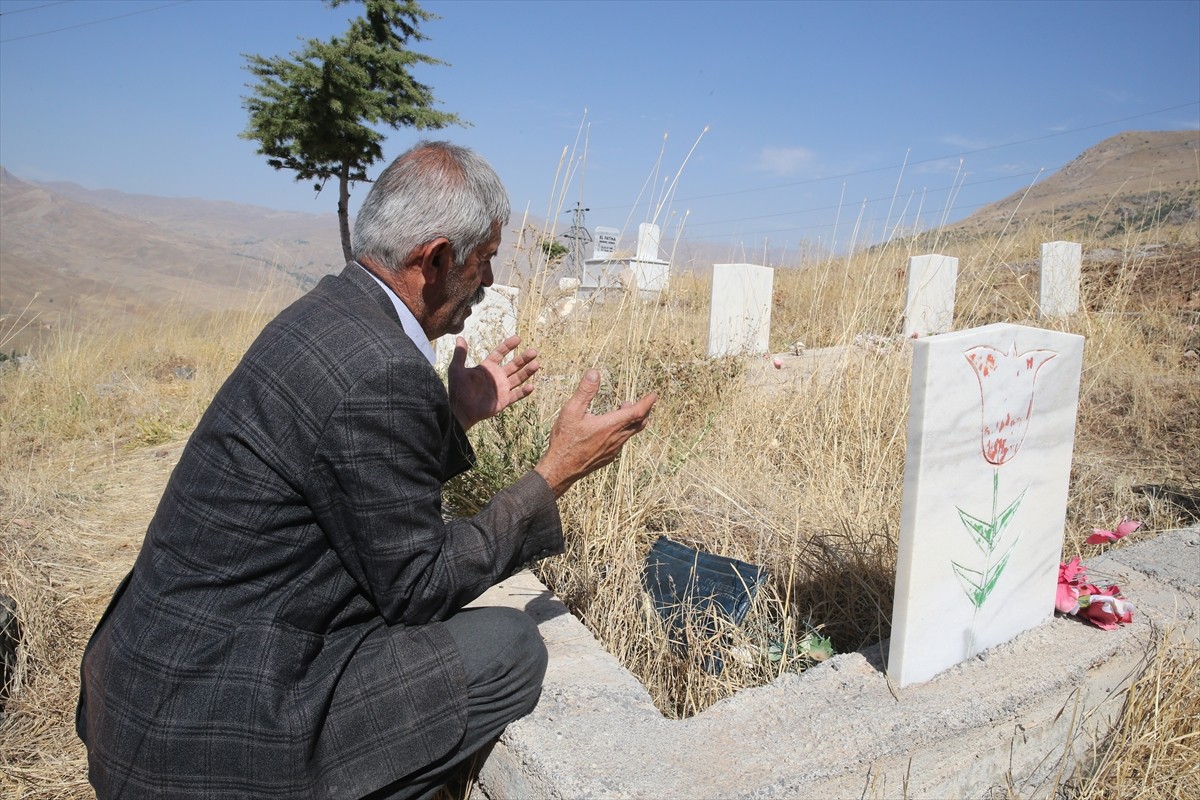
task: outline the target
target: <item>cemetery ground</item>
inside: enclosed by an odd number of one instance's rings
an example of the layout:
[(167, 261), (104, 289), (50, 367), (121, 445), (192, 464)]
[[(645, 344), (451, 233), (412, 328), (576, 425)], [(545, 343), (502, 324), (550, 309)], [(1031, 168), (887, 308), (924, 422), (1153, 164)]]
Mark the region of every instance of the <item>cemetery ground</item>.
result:
[[(822, 660), (825, 638), (839, 654), (858, 650), (889, 637), (904, 457), (910, 346), (900, 333), (907, 258), (928, 251), (960, 258), (955, 329), (1006, 321), (1082, 334), (1086, 339), (1063, 558), (1104, 551), (1082, 543), (1093, 527), (1112, 527), (1125, 515), (1144, 521), (1143, 530), (1110, 548), (1197, 522), (1200, 510), (1200, 246), (1193, 230), (1186, 235), (1131, 238), (1119, 248), (1084, 243), (1083, 309), (1066, 318), (1038, 320), (1036, 267), (1039, 243), (1057, 238), (1052, 231), (1024, 230), (994, 238), (937, 244), (898, 242), (855, 255), (776, 271), (770, 343), (784, 367), (763, 359), (705, 358), (709, 287), (704, 276), (676, 276), (659, 302), (643, 303), (618, 294), (539, 328), (536, 319), (553, 294), (535, 262), (522, 286), (521, 333), (543, 352), (544, 371), (530, 400), (478, 429), (479, 467), (446, 488), (447, 509), (463, 514), (534, 463), (558, 408), (586, 365), (604, 372), (602, 407), (655, 390), (661, 394), (650, 427), (628, 445), (619, 462), (575, 487), (562, 502), (568, 552), (539, 566), (539, 576), (646, 687), (664, 716), (690, 716), (745, 687), (761, 685)], [(17, 798), (87, 798), (85, 754), (72, 729), (81, 651), (113, 589), (134, 560), (143, 532), (187, 434), (272, 309), (191, 316), (184, 301), (134, 328), (82, 320), (49, 333), (22, 363), (0, 373), (0, 592), (14, 599), (21, 637), (0, 723), (0, 795)], [(1088, 744), (1093, 757), (1058, 779), (1050, 794), (1074, 798), (1200, 796), (1200, 643), (1163, 630), (1146, 645), (1147, 669), (1124, 688), (1124, 707), (1114, 735)], [(744, 624), (727, 632), (732, 641), (694, 639), (685, 655), (671, 649), (641, 587), (642, 559), (658, 535), (767, 567), (769, 576)], [(726, 668), (716, 676), (702, 669), (704, 657), (719, 646)]]

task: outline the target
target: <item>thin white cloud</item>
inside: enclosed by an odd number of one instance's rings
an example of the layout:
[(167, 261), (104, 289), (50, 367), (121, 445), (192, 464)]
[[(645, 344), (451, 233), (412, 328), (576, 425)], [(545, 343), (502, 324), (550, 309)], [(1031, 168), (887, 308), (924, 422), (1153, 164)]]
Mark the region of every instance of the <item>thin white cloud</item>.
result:
[(766, 172), (776, 176), (787, 176), (795, 174), (813, 161), (815, 154), (811, 150), (801, 147), (766, 147), (761, 150), (755, 168), (756, 170)]
[(943, 136), (937, 141), (965, 152), (985, 149), (994, 146), (995, 142), (985, 140), (975, 139), (954, 134)]

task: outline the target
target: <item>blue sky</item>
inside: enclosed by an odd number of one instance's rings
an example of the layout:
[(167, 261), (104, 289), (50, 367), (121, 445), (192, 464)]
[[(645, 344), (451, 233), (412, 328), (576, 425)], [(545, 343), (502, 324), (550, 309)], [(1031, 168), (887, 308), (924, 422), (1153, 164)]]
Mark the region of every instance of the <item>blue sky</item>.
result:
[[(420, 68), (417, 77), (433, 87), (442, 107), (474, 123), (433, 134), (475, 147), (492, 162), (510, 190), (515, 209), (561, 218), (552, 189), (564, 147), (576, 153), (565, 201), (589, 206), (588, 224), (622, 227), (652, 218), (695, 239), (749, 249), (847, 242), (880, 238), (888, 224), (927, 227), (962, 217), (1062, 167), (1084, 149), (1122, 130), (1200, 129), (1200, 0), (1157, 2), (490, 2), (430, 0), (423, 6), (442, 18), (425, 24), (419, 49), (452, 65)], [(334, 210), (336, 191), (315, 197), (310, 186), (271, 169), (238, 134), (245, 126), (243, 53), (282, 54), (298, 49), (303, 38), (339, 35), (358, 6), (329, 7), (308, 0), (0, 0), (0, 163), (19, 177), (167, 196), (193, 196), (317, 213)], [(385, 151), (389, 159), (420, 137), (412, 130), (391, 131)], [(357, 186), (352, 208), (367, 189)]]

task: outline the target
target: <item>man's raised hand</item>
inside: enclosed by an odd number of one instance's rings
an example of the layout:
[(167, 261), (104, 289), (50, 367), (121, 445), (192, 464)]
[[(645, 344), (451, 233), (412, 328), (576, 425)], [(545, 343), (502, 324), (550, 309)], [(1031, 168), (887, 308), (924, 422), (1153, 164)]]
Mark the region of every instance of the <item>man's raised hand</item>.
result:
[(552, 429), (547, 450), (535, 468), (547, 482), (557, 498), (561, 496), (574, 482), (595, 470), (612, 462), (628, 439), (645, 428), (651, 410), (657, 399), (656, 393), (647, 394), (638, 401), (623, 403), (620, 408), (601, 415), (593, 415), (587, 409), (599, 390), (600, 376), (594, 368), (585, 372), (574, 394), (564, 405)]
[(516, 355), (505, 364), (503, 360), (519, 346), (521, 339), (515, 335), (503, 340), (478, 366), (466, 369), (467, 342), (461, 335), (456, 338), (455, 350), (448, 369), (449, 400), (454, 414), (465, 431), (477, 423), (496, 415), (510, 405), (530, 395), (535, 387), (529, 380), (539, 369), (536, 349), (530, 348)]

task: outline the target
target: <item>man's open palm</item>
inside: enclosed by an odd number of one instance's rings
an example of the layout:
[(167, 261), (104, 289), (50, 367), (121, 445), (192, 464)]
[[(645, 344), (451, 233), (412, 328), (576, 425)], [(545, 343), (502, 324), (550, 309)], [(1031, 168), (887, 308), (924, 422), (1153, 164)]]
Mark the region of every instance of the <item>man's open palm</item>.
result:
[(529, 380), (539, 369), (536, 349), (530, 348), (516, 355), (505, 364), (505, 358), (519, 346), (521, 339), (515, 335), (503, 340), (478, 366), (466, 368), (467, 344), (462, 336), (456, 338), (455, 351), (448, 369), (449, 397), (452, 410), (465, 431), (478, 422), (494, 416), (512, 404), (530, 395), (535, 387)]

